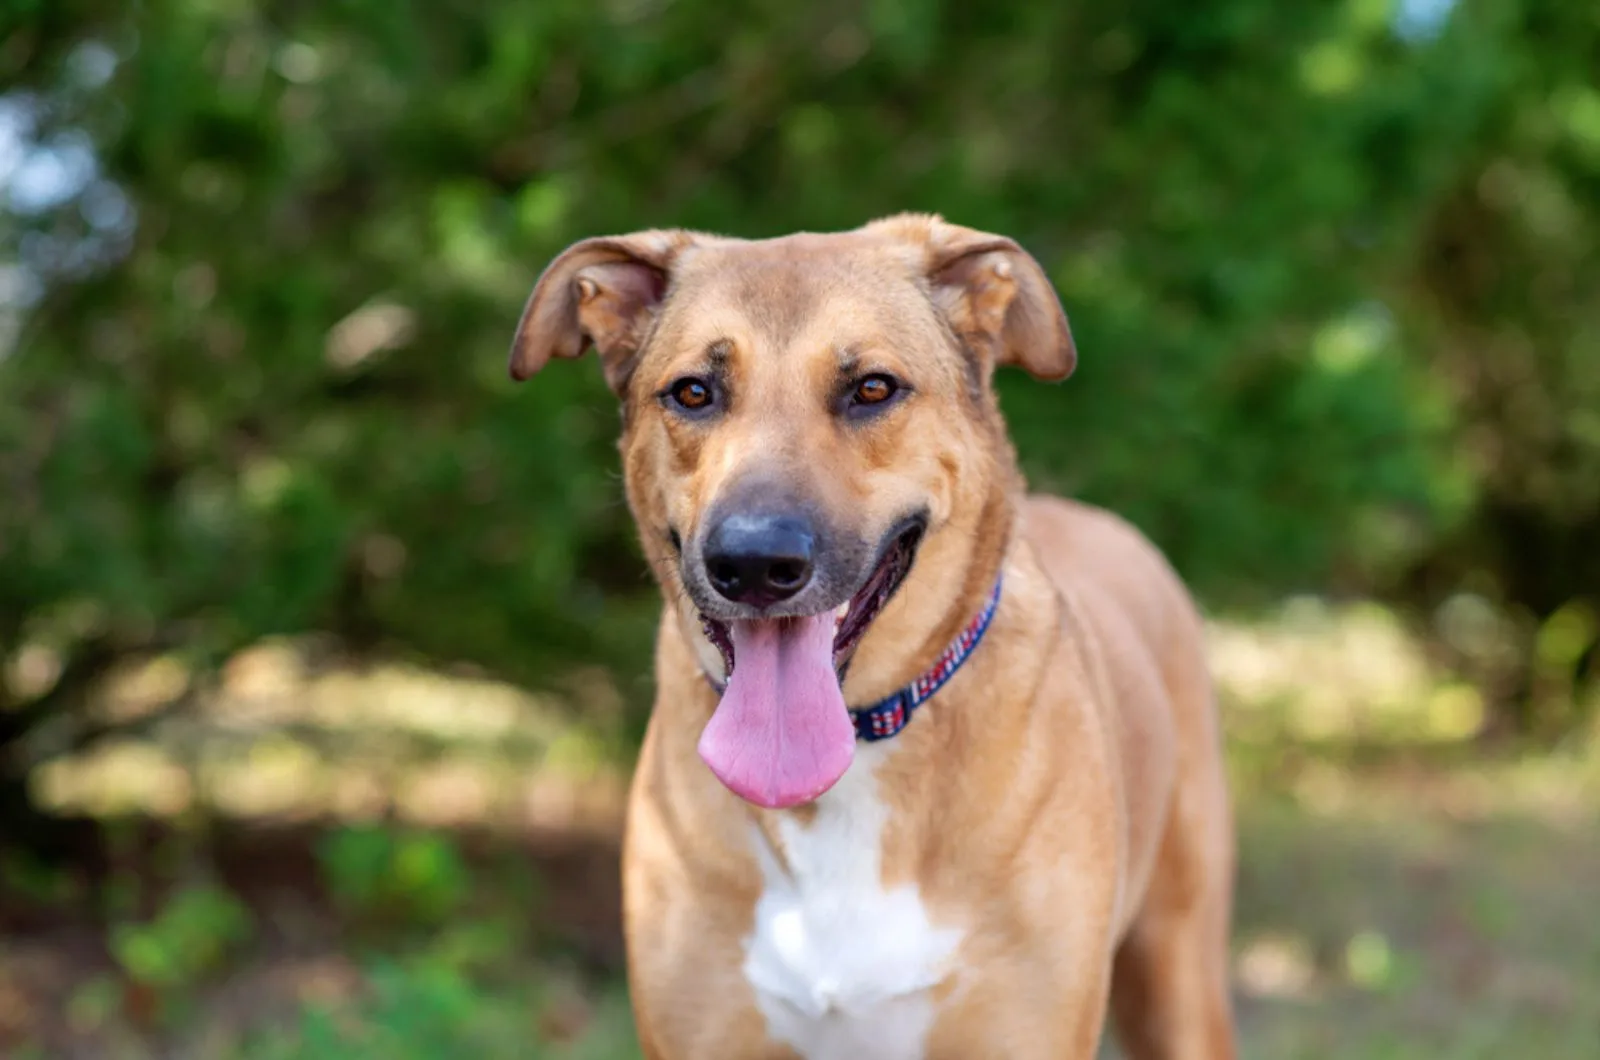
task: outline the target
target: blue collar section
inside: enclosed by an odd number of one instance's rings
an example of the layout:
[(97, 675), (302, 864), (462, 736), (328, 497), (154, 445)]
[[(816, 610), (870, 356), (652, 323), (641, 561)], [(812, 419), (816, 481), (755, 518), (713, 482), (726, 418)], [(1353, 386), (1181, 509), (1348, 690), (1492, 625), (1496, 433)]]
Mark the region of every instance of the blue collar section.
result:
[[(991, 623), (1000, 602), (1002, 581), (999, 577), (982, 610), (946, 648), (932, 667), (899, 691), (870, 706), (850, 710), (858, 741), (874, 742), (894, 737), (908, 724), (914, 711), (951, 679), (978, 647)], [(724, 688), (707, 675), (707, 680), (720, 695)]]

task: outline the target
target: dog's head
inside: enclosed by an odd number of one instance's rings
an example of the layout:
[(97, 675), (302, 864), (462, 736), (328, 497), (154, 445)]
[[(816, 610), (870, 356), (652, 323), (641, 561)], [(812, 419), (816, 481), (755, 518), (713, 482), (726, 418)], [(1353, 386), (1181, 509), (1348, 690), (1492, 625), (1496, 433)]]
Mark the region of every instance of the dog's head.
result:
[(883, 695), (938, 652), (989, 589), (1005, 542), (1015, 469), (990, 386), (995, 367), (1015, 364), (1044, 379), (1064, 379), (1075, 366), (1075, 351), (1058, 298), (1037, 262), (1012, 241), (920, 215), (900, 215), (849, 232), (746, 241), (683, 231), (652, 231), (580, 241), (561, 254), (538, 280), (516, 333), (510, 372), (526, 380), (554, 357), (576, 357), (592, 346), (623, 405), (622, 455), (626, 490), (652, 566), (708, 672), (728, 680), (727, 691), (702, 740), (702, 755), (731, 789), (762, 805), (790, 805), (813, 798), (842, 775), (854, 746), (841, 688), (843, 673), (864, 642), (899, 649), (864, 651), (852, 674), (855, 691)]

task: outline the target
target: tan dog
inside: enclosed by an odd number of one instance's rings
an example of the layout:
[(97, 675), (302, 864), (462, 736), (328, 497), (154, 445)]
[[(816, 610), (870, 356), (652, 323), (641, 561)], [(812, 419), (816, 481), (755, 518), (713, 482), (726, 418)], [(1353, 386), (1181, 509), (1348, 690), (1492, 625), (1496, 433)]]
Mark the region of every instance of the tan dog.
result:
[(1097, 508), (1025, 494), (990, 382), (996, 365), (1018, 365), (1046, 380), (1068, 376), (1076, 356), (1060, 303), (1039, 265), (1011, 240), (908, 214), (848, 232), (745, 241), (676, 230), (580, 241), (551, 263), (532, 294), (515, 339), (511, 372), (519, 380), (593, 345), (622, 404), (625, 491), (667, 602), (656, 649), (657, 699), (634, 781), (623, 861), (631, 993), (644, 1053), (652, 1060), (1090, 1058), (1100, 1038), (1109, 996), (1125, 1051), (1139, 1060), (1234, 1056), (1227, 978), (1233, 834), (1200, 621), (1181, 583), (1157, 551), (1130, 526)]

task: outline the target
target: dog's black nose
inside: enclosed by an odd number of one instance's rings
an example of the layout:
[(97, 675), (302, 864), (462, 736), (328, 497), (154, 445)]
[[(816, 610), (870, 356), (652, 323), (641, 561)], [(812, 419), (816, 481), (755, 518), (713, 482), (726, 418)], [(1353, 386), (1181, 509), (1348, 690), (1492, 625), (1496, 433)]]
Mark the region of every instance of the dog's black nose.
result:
[(704, 559), (707, 574), (714, 589), (728, 600), (763, 608), (794, 596), (810, 582), (813, 570), (814, 535), (807, 521), (793, 516), (732, 513), (711, 528), (705, 544)]

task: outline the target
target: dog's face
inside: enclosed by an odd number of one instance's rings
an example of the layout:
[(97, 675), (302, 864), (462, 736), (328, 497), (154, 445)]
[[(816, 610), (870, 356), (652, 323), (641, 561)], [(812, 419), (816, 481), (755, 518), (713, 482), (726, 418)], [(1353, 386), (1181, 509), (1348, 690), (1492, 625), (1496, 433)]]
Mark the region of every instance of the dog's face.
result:
[[(624, 406), (623, 463), (626, 489), (651, 564), (706, 667), (746, 708), (730, 754), (746, 754), (749, 730), (764, 738), (785, 736), (769, 714), (818, 694), (829, 702), (811, 713), (809, 729), (837, 729), (833, 702), (844, 672), (869, 630), (890, 624), (901, 585), (922, 584), (923, 617), (899, 614), (900, 633), (925, 638), (960, 601), (992, 492), (1010, 488), (1011, 460), (989, 385), (993, 367), (1014, 362), (1045, 378), (1065, 378), (1076, 359), (1060, 303), (1036, 262), (1010, 241), (921, 216), (900, 216), (850, 232), (750, 242), (684, 232), (650, 232), (578, 243), (547, 268), (528, 303), (513, 352), (512, 375), (526, 379), (552, 356), (575, 356), (592, 344)], [(764, 804), (783, 804), (797, 791), (743, 790), (735, 779), (729, 787)], [(942, 553), (936, 563), (917, 563), (919, 551)], [(818, 778), (808, 775), (788, 787), (807, 790)]]

